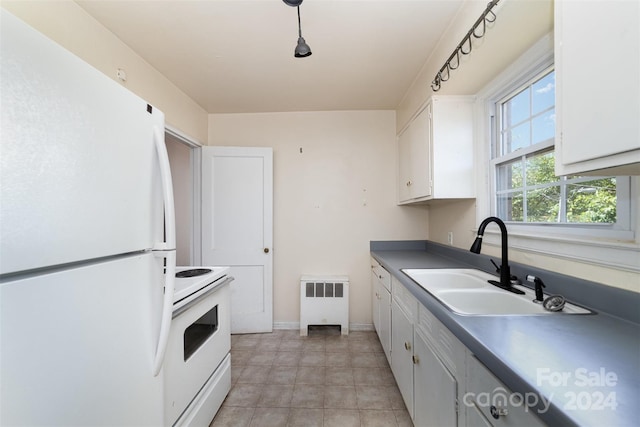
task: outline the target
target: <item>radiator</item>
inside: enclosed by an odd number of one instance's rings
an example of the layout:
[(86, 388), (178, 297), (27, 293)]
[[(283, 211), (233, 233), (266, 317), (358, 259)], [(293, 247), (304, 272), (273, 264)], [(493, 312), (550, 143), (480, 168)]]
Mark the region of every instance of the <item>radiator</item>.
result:
[(349, 331), (349, 278), (346, 276), (322, 276), (302, 275), (300, 281), (300, 336), (308, 336), (308, 326), (313, 325), (341, 325), (341, 335), (347, 335)]

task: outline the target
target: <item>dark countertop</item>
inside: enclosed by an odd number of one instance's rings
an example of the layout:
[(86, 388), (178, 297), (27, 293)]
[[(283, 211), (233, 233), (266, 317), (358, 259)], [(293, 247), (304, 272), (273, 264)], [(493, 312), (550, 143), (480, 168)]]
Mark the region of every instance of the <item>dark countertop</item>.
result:
[(637, 320), (640, 309), (640, 294), (606, 286), (511, 262), (512, 273), (520, 277), (530, 273), (545, 278), (545, 293), (560, 293), (570, 300), (594, 310), (594, 314), (585, 315), (551, 314), (538, 315), (474, 316), (459, 315), (449, 310), (429, 293), (399, 270), (406, 268), (477, 268), (495, 275), (488, 257), (426, 241), (408, 241), (404, 242), (371, 242), (371, 254), (386, 269), (404, 285), (428, 309), (498, 378), (512, 391), (534, 399), (538, 399), (538, 404), (533, 411), (548, 425), (613, 426), (637, 425), (640, 418), (640, 325)]

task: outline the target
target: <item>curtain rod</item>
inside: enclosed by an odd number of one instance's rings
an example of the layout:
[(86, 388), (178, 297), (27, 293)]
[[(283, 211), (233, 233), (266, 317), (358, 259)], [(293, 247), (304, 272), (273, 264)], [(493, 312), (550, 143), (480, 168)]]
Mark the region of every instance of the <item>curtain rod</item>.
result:
[[(431, 84), (431, 88), (435, 92), (440, 90), (442, 82), (448, 81), (450, 77), (450, 71), (457, 69), (460, 65), (460, 52), (463, 55), (467, 55), (471, 53), (472, 49), (472, 36), (478, 39), (484, 37), (486, 30), (486, 23), (492, 23), (496, 21), (496, 16), (492, 9), (500, 0), (491, 0), (488, 4), (485, 10), (475, 22), (472, 27), (467, 33), (440, 69)], [(482, 23), (482, 33), (479, 34), (475, 32)], [(456, 62), (454, 67), (453, 61), (455, 57)], [(468, 50), (464, 49), (468, 43)]]

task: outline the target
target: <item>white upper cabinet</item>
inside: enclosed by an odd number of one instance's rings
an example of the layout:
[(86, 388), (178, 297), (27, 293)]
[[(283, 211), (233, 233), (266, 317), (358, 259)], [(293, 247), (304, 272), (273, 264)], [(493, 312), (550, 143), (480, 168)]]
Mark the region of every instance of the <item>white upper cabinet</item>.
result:
[(555, 0), (555, 43), (556, 91), (556, 174), (640, 175), (640, 3), (636, 0), (614, 1), (581, 1)]
[(398, 137), (398, 198), (400, 203), (418, 199), (423, 199), (431, 195), (431, 162), (430, 145), (431, 133), (430, 129), (431, 123), (431, 105), (426, 105)]
[(475, 198), (473, 180), (473, 98), (456, 96), (434, 96), (427, 101), (398, 136), (398, 204), (406, 204), (441, 199)]

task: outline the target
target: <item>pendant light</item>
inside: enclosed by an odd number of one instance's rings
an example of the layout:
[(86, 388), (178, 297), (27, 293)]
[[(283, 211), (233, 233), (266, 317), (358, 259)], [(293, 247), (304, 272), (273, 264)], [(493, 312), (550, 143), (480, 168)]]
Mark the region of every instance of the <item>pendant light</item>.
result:
[(299, 35), (297, 43), (295, 50), (294, 56), (300, 58), (310, 56), (312, 53), (310, 48), (307, 44), (305, 40), (302, 36), (301, 29), (300, 11), (299, 7), (303, 0), (283, 0), (285, 4), (297, 8), (298, 19)]

